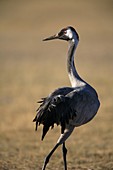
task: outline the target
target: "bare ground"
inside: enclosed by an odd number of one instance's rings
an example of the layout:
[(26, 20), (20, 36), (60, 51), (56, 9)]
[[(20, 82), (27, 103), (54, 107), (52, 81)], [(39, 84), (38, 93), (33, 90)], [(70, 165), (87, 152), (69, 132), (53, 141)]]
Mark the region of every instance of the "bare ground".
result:
[[(90, 0), (55, 1), (49, 0), (45, 1), (25, 0), (16, 1), (12, 0), (6, 1), (1, 0), (0, 3), (0, 170), (29, 170), (33, 169), (41, 170), (43, 159), (55, 144), (59, 136), (60, 131), (59, 127), (55, 127), (55, 129), (50, 131), (43, 142), (40, 140), (42, 127), (38, 128), (38, 132), (34, 132), (35, 126), (32, 121), (35, 115), (35, 111), (38, 106), (36, 102), (42, 97), (47, 95), (57, 87), (66, 86), (70, 86), (66, 70), (66, 54), (67, 46), (66, 42), (59, 41), (46, 43), (42, 42), (43, 38), (55, 33), (65, 26), (70, 25), (74, 26), (80, 34), (80, 42), (76, 54), (75, 61), (79, 72), (83, 78), (94, 86), (98, 92), (101, 103), (101, 107), (95, 119), (88, 124), (76, 129), (66, 143), (68, 150), (68, 170), (113, 170), (113, 75), (112, 77), (113, 69), (113, 0), (94, 1)], [(61, 148), (60, 146), (53, 156), (47, 168), (49, 170), (63, 170), (63, 164)]]

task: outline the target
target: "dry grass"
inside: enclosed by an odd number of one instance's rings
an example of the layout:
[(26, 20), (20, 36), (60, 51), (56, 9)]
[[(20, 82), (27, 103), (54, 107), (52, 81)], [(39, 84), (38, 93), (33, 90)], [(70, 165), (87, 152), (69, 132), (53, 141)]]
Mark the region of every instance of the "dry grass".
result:
[[(101, 107), (98, 114), (92, 122), (82, 127), (76, 129), (73, 134), (67, 142), (68, 154), (68, 170), (89, 170), (113, 170), (113, 83), (113, 18), (113, 0), (94, 1), (90, 0), (54, 1), (50, 0), (44, 1), (29, 0), (27, 1), (23, 0), (17, 1), (12, 0), (6, 1), (1, 0), (0, 3), (0, 82), (0, 169), (5, 170), (22, 170), (41, 169), (44, 157), (50, 150), (53, 147), (59, 136), (59, 127), (49, 132), (43, 143), (40, 140), (41, 126), (36, 134), (32, 120), (35, 115), (35, 111), (37, 107), (36, 101), (45, 96), (57, 87), (70, 85), (66, 70), (66, 61), (65, 57), (67, 48), (67, 44), (64, 42), (51, 42), (45, 43), (41, 41), (44, 37), (55, 33), (63, 27), (70, 25), (76, 27), (80, 35), (80, 43), (78, 47), (75, 60), (80, 74), (97, 89), (101, 102)], [(61, 149), (60, 146), (52, 158), (47, 168), (50, 170), (54, 169), (59, 170), (63, 170), (63, 165)]]

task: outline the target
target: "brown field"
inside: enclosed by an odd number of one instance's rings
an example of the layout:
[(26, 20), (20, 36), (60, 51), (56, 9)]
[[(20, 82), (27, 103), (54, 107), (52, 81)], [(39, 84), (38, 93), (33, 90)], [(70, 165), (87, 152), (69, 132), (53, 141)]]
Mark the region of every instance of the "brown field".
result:
[[(50, 150), (55, 145), (60, 133), (60, 128), (58, 127), (53, 130), (50, 130), (43, 142), (40, 140), (42, 127), (41, 126), (37, 132), (34, 131), (35, 127), (32, 121), (36, 113), (35, 111), (38, 106), (37, 101), (42, 97), (44, 97), (58, 87), (66, 86), (70, 86), (69, 80), (67, 75), (66, 66), (66, 57), (67, 43), (62, 41), (53, 41), (46, 43), (41, 41), (45, 37), (55, 33), (65, 26), (70, 25), (74, 26), (80, 34), (80, 42), (77, 50), (75, 59), (78, 71), (84, 79), (94, 86), (98, 92), (101, 103), (100, 109), (96, 117), (88, 124), (76, 129), (66, 143), (68, 150), (67, 161), (68, 159), (68, 170), (113, 170), (113, 0), (72, 0), (68, 1), (60, 0), (55, 1), (49, 0), (45, 1), (37, 0), (18, 0), (0, 0), (0, 170), (41, 170), (44, 158)], [(61, 148), (60, 146), (48, 164), (47, 170), (63, 170), (63, 164)]]

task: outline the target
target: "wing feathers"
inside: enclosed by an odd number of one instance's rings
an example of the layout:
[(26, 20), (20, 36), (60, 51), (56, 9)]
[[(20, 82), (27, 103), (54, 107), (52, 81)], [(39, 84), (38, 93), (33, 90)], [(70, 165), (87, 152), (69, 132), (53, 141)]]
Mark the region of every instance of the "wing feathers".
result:
[(63, 89), (58, 89), (58, 90), (54, 92), (46, 98), (42, 98), (42, 100), (37, 103), (40, 103), (40, 107), (37, 110), (37, 114), (33, 121), (34, 122), (36, 122), (36, 131), (38, 127), (38, 125), (43, 124), (43, 128), (42, 139), (43, 140), (50, 127), (53, 128), (55, 123), (57, 125), (61, 124), (61, 133), (63, 133), (65, 129), (66, 125), (67, 124), (68, 124), (70, 119), (72, 119), (77, 115), (72, 113), (72, 110), (70, 106), (70, 98), (65, 96), (72, 91), (72, 88), (65, 88)]
[[(43, 102), (40, 107), (39, 106), (38, 112), (36, 116), (33, 121), (34, 122), (36, 122), (36, 131), (38, 127), (38, 125), (43, 124), (43, 129), (42, 140), (43, 140), (50, 127), (53, 128), (55, 123), (56, 124), (58, 125), (61, 124), (61, 133), (63, 133), (65, 129), (66, 123), (68, 124), (69, 123), (69, 119), (72, 119), (72, 115), (70, 111), (69, 112), (68, 104), (68, 100), (66, 97), (64, 101), (64, 95), (62, 100), (62, 97), (60, 102), (58, 98), (58, 101), (55, 101), (57, 100), (55, 96), (55, 100), (54, 102), (53, 100), (47, 105), (46, 103), (48, 99), (47, 99), (44, 101)], [(59, 98), (59, 96), (57, 97)]]
[[(61, 125), (61, 133), (63, 134), (66, 127), (66, 125), (70, 123), (70, 121), (74, 119), (74, 122), (72, 123), (76, 124), (77, 122), (77, 126), (79, 126), (86, 123), (93, 118), (99, 108), (99, 104), (98, 97), (92, 89), (91, 88), (89, 92), (89, 85), (88, 88), (86, 87), (76, 89), (70, 88), (63, 88), (55, 90), (54, 92), (47, 97), (42, 99), (40, 102), (39, 100), (40, 106), (37, 110), (37, 114), (33, 121), (36, 122), (36, 131), (40, 124), (43, 124), (43, 129), (42, 140), (43, 140), (50, 127), (53, 128), (54, 126), (54, 124)], [(76, 120), (75, 118), (76, 116)]]

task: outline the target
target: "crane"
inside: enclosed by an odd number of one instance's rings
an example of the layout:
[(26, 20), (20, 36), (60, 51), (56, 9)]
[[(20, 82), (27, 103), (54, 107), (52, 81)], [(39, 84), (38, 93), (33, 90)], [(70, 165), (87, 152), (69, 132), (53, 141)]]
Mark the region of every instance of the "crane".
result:
[(76, 126), (77, 127), (87, 123), (88, 122), (93, 119), (93, 118), (96, 114), (99, 108), (100, 104), (96, 90), (90, 85), (80, 77), (75, 66), (74, 59), (74, 54), (79, 41), (79, 36), (77, 32), (72, 26), (68, 26), (68, 27), (62, 29), (61, 31), (54, 35), (47, 38), (43, 39), (43, 41), (53, 40), (54, 39), (58, 39), (67, 41), (69, 45), (67, 59), (67, 68), (69, 77), (72, 87), (65, 87), (59, 88), (54, 91), (51, 93), (46, 97), (41, 99), (39, 108), (38, 107), (36, 116), (33, 121), (34, 122), (36, 123), (36, 131), (40, 124), (43, 124), (43, 128), (42, 139), (43, 140), (50, 127), (53, 128), (54, 124), (62, 126), (61, 127), (61, 134), (54, 147), (50, 152), (45, 158), (42, 170), (45, 170), (48, 163), (52, 155), (59, 145), (62, 145), (63, 158), (64, 164), (64, 170), (67, 170), (67, 163), (66, 161), (67, 149), (65, 145), (65, 142), (67, 139), (72, 133)]

